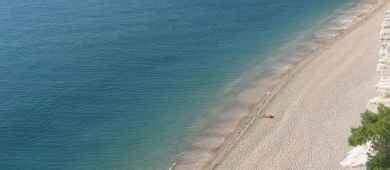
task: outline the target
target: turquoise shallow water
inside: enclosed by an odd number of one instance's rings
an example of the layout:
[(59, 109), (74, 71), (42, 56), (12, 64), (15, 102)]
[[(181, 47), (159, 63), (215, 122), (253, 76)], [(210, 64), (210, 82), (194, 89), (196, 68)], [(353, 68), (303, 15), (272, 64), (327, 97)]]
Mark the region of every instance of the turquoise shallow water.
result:
[(185, 147), (185, 139), (194, 134), (201, 128), (200, 120), (210, 115), (209, 109), (227, 95), (224, 91), (244, 73), (273, 55), (267, 55), (279, 46), (291, 41), (301, 32), (312, 27), (315, 22), (351, 0), (242, 0), (238, 1), (228, 0), (89, 0), (37, 0), (33, 1), (3, 0), (0, 4), (0, 109), (0, 169), (40, 169), (72, 169), (76, 170), (103, 169), (166, 169), (179, 151)]

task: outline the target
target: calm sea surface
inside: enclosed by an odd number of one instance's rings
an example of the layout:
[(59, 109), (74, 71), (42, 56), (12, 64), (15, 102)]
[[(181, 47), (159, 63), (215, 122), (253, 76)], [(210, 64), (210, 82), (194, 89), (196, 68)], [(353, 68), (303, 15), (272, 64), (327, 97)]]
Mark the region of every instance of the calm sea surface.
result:
[(185, 140), (202, 128), (202, 120), (210, 116), (210, 109), (223, 100), (227, 88), (235, 88), (233, 84), (247, 71), (271, 57), (270, 52), (295, 38), (301, 32), (314, 27), (316, 19), (321, 19), (353, 0), (109, 0), (1, 0), (0, 6), (0, 169), (5, 170), (33, 169), (38, 170), (108, 170), (113, 169), (122, 170), (129, 169), (140, 170), (165, 169), (169, 166), (175, 155), (185, 147)]

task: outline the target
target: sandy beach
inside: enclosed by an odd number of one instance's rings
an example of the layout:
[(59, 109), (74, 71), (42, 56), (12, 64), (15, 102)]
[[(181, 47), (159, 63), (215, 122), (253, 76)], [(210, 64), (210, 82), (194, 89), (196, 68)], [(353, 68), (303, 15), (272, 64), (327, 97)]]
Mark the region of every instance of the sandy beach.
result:
[[(339, 163), (350, 149), (347, 142), (350, 128), (359, 124), (360, 114), (365, 111), (368, 100), (375, 96), (375, 84), (377, 80), (376, 72), (377, 56), (379, 48), (379, 34), (383, 17), (383, 13), (386, 6), (383, 1), (364, 1), (369, 3), (368, 8), (362, 2), (362, 6), (350, 11), (351, 16), (347, 10), (345, 18), (353, 18), (338, 21), (341, 25), (336, 24), (329, 28), (329, 32), (320, 32), (315, 35), (315, 43), (321, 44), (317, 53), (304, 56), (294, 63), (280, 69), (276, 76), (261, 80), (255, 87), (247, 90), (238, 96), (237, 104), (231, 105), (221, 119), (223, 123), (219, 123), (208, 130), (205, 136), (194, 142), (193, 149), (180, 155), (172, 169), (241, 169), (245, 170), (254, 169), (343, 169)], [(261, 117), (265, 114), (272, 114), (276, 118), (270, 119)]]
[(320, 55), (313, 59), (301, 70), (291, 80), (275, 97), (263, 112), (275, 114), (275, 119), (258, 119), (241, 138), (231, 151), (210, 167), (214, 169), (241, 169), (245, 170), (252, 169), (333, 169), (343, 169), (339, 164), (350, 148), (347, 143), (350, 128), (359, 124), (360, 113), (364, 112), (369, 99), (375, 96), (375, 85), (377, 78), (375, 70), (377, 62), (377, 55), (379, 47), (379, 32), (383, 17), (384, 7), (381, 7), (371, 16), (331, 46)]

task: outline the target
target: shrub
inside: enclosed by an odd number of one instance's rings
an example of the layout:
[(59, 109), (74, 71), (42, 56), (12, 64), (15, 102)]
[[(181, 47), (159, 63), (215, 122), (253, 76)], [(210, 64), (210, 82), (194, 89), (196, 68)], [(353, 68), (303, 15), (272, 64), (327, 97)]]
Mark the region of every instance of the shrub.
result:
[(361, 126), (351, 129), (351, 135), (349, 138), (349, 144), (353, 146), (361, 145), (371, 141), (375, 154), (369, 155), (369, 159), (367, 163), (367, 170), (381, 170), (390, 169), (390, 108), (389, 108), (382, 105), (378, 107), (378, 113), (375, 113), (368, 111), (362, 114)]

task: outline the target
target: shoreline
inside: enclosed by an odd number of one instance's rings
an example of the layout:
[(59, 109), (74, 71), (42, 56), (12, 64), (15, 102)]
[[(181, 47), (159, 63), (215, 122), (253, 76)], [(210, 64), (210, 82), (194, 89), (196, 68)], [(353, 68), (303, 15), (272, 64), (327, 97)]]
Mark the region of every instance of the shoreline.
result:
[[(258, 119), (243, 136), (237, 142), (227, 154), (221, 155), (222, 159), (211, 165), (211, 169), (288, 169), (292, 167), (296, 169), (342, 169), (339, 164), (347, 150), (347, 138), (349, 129), (358, 123), (360, 113), (364, 111), (367, 100), (374, 95), (376, 74), (375, 70), (376, 66), (377, 47), (379, 43), (377, 36), (382, 19), (380, 11), (384, 9), (384, 2), (362, 20), (355, 25), (336, 41), (325, 48), (314, 58), (297, 70), (281, 90), (276, 93), (264, 110), (276, 113), (277, 120), (264, 120)], [(323, 63), (334, 63), (326, 66), (322, 66)], [(246, 146), (251, 142), (251, 147)], [(364, 38), (363, 42), (357, 42)], [(349, 54), (344, 52), (354, 53)]]
[[(356, 29), (380, 9), (385, 4), (380, 0), (368, 0), (362, 0), (356, 3), (361, 7), (358, 9), (351, 9), (350, 14), (354, 21), (343, 20), (347, 23), (339, 25), (334, 25), (326, 28), (330, 33), (324, 31), (319, 34), (314, 34), (312, 39), (313, 46), (305, 47), (302, 50), (302, 54), (297, 53), (295, 57), (287, 59), (292, 61), (283, 62), (283, 67), (276, 69), (268, 75), (255, 83), (255, 87), (248, 88), (238, 95), (239, 101), (232, 106), (221, 110), (229, 112), (219, 119), (215, 126), (210, 128), (191, 144), (193, 148), (177, 156), (177, 158), (170, 169), (216, 169), (220, 164), (232, 150), (252, 126), (255, 122), (259, 120), (270, 103), (275, 99), (279, 92), (285, 88), (294, 77), (310, 64), (314, 59), (351, 32)], [(240, 103), (241, 100), (244, 100), (249, 103)], [(347, 16), (337, 16), (337, 19)], [(261, 93), (261, 97), (257, 96)]]

